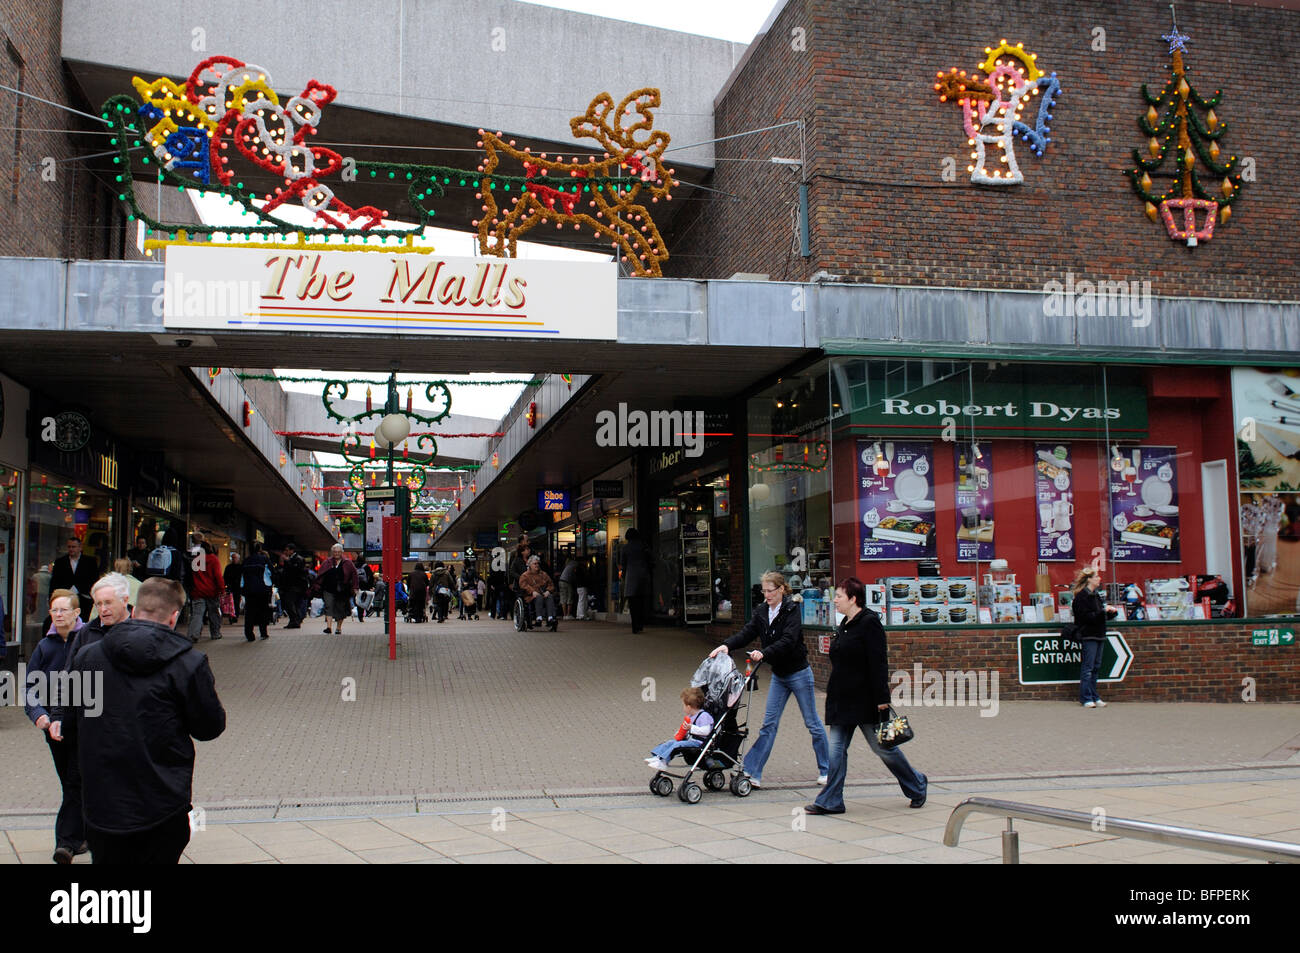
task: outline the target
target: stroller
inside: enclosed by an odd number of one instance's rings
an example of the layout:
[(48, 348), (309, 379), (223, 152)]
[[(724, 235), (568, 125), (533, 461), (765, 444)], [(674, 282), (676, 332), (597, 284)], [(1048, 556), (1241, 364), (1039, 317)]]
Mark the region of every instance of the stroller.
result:
[[(704, 709), (714, 717), (713, 731), (701, 747), (678, 748), (669, 760), (680, 758), (685, 762), (686, 772), (682, 776), (666, 770), (658, 770), (649, 783), (651, 792), (662, 797), (668, 797), (674, 790), (674, 779), (680, 780), (677, 797), (685, 803), (696, 804), (702, 799), (702, 789), (691, 777), (697, 773), (703, 773), (704, 786), (713, 791), (719, 791), (728, 786), (735, 797), (747, 797), (753, 788), (742, 767), (745, 740), (748, 736), (747, 718), (753, 692), (757, 685), (756, 666), (750, 661), (743, 676), (735, 667), (730, 655), (722, 654), (702, 662), (691, 680), (692, 687), (705, 687), (706, 697)], [(726, 772), (732, 772), (729, 783)]]

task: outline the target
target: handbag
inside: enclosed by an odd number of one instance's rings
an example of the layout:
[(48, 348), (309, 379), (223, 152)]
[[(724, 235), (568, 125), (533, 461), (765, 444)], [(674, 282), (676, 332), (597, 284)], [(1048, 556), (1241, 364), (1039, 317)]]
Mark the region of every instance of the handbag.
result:
[(914, 738), (914, 732), (906, 716), (897, 714), (891, 706), (888, 710), (888, 717), (880, 722), (877, 728), (877, 739), (881, 747), (887, 750), (892, 749)]

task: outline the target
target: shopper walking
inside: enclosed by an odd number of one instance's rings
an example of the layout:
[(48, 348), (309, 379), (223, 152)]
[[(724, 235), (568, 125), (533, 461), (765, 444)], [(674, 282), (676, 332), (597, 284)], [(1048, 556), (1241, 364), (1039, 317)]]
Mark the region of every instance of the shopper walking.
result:
[(240, 612), (240, 606), (242, 595), (242, 568), (239, 552), (231, 551), (223, 575), (227, 593), (225, 608), (229, 610), (227, 614), (231, 623), (235, 622)]
[(134, 617), (112, 627), (103, 639), (82, 651), (73, 662), (73, 673), (99, 678), (104, 690), (96, 715), (79, 707), (67, 726), (77, 739), (83, 787), (86, 834), (95, 863), (176, 864), (190, 838), (194, 752), (192, 738), (211, 741), (224, 731), (226, 718), (206, 656), (173, 630), (186, 599), (180, 584), (153, 577), (142, 584)]
[(625, 543), (620, 558), (623, 585), (622, 592), (628, 602), (633, 634), (640, 633), (644, 628), (651, 594), (652, 574), (649, 554), (636, 527), (630, 527), (625, 534)]
[(76, 749), (53, 738), (47, 733), (52, 721), (51, 708), (69, 701), (63, 698), (54, 699), (49, 691), (52, 686), (60, 684), (60, 680), (50, 678), (65, 669), (72, 638), (85, 624), (80, 617), (80, 603), (76, 593), (69, 589), (56, 589), (50, 594), (49, 609), (54, 624), (36, 646), (28, 663), (24, 702), (27, 715), (37, 729), (43, 732), (62, 788), (61, 804), (56, 819), (54, 861), (61, 864), (71, 864), (74, 854), (85, 852), (85, 831), (81, 813), (80, 778), (72, 759), (76, 757)]
[(259, 630), (260, 638), (264, 640), (269, 638), (267, 630), (271, 615), (272, 581), (270, 564), (261, 542), (255, 542), (251, 553), (243, 563), (242, 587), (245, 601), (244, 633), (247, 641), (255, 642), (254, 627)]
[[(137, 580), (117, 573), (109, 573), (98, 580), (91, 589), (91, 596), (96, 617), (76, 631), (69, 637), (63, 671), (70, 671), (73, 661), (84, 648), (100, 641), (112, 627), (130, 618), (128, 599), (131, 584)], [(72, 699), (61, 698), (48, 708), (49, 717), (48, 736), (59, 748), (65, 763), (64, 799), (60, 814), (66, 809), (69, 816), (81, 819), (83, 815), (82, 790), (79, 755), (75, 739), (64, 735), (63, 726), (68, 720)], [(70, 858), (56, 852), (55, 862), (70, 862)], [(80, 853), (87, 849), (84, 840), (73, 853)]]
[(282, 605), (290, 619), (285, 629), (299, 629), (302, 623), (304, 602), (310, 585), (310, 580), (306, 564), (294, 543), (290, 542), (284, 548), (284, 561), (281, 571), (280, 596)]
[(82, 542), (74, 536), (66, 540), (66, 554), (55, 560), (51, 568), (50, 591), (62, 589), (72, 591), (78, 600), (80, 614), (83, 621), (88, 621), (92, 601), (90, 597), (91, 587), (101, 574), (96, 558), (82, 554)]
[(190, 562), (192, 584), (191, 593), (191, 612), (188, 633), (191, 643), (197, 642), (201, 634), (205, 614), (208, 620), (210, 640), (221, 639), (221, 597), (225, 590), (225, 584), (221, 566), (212, 547), (200, 539)]
[(1070, 588), (1074, 594), (1072, 609), (1076, 638), (1083, 645), (1080, 672), (1080, 702), (1083, 707), (1091, 709), (1107, 706), (1098, 694), (1097, 683), (1106, 636), (1106, 621), (1117, 614), (1117, 610), (1106, 604), (1098, 590), (1102, 583), (1101, 573), (1090, 565), (1079, 570)]
[[(428, 602), (430, 580), (422, 562), (417, 562), (407, 578), (407, 613), (412, 622), (422, 623), (426, 621), (426, 609)], [(440, 565), (435, 566), (435, 576)], [(442, 621), (442, 616), (438, 615), (438, 621)]]
[(351, 615), (353, 594), (357, 591), (358, 579), (355, 564), (346, 556), (342, 544), (336, 543), (331, 548), (330, 557), (322, 567), (317, 579), (325, 605), (326, 634), (330, 632), (329, 623), (332, 618), (334, 626), (334, 634), (341, 635), (343, 620)]
[(847, 774), (847, 754), (855, 728), (860, 728), (871, 748), (898, 781), (912, 808), (925, 806), (929, 779), (912, 768), (900, 748), (886, 749), (881, 746), (876, 735), (877, 726), (890, 710), (888, 655), (885, 631), (875, 613), (865, 609), (865, 590), (861, 581), (850, 576), (837, 587), (833, 601), (836, 611), (845, 616), (832, 640), (829, 654), (832, 668), (827, 685), (825, 725), (829, 738), (830, 766), (825, 787), (814, 803), (804, 807), (807, 813), (816, 815), (844, 813), (843, 789)]
[(744, 769), (756, 787), (761, 787), (761, 776), (772, 749), (783, 711), (790, 696), (795, 697), (810, 735), (818, 768), (818, 783), (826, 784), (829, 764), (827, 735), (816, 709), (813, 677), (802, 635), (800, 611), (782, 574), (768, 571), (761, 578), (761, 589), (764, 599), (741, 631), (711, 652), (709, 657), (742, 649), (757, 638), (761, 647), (748, 654), (753, 661), (767, 661), (772, 673), (768, 692), (765, 716), (759, 735), (744, 760)]

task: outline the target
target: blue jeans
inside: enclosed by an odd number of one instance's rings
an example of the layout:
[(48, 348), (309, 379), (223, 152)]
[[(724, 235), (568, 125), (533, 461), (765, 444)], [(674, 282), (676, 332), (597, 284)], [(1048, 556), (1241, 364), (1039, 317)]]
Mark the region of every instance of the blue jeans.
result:
[(1082, 652), (1080, 675), (1080, 704), (1098, 700), (1097, 679), (1100, 668), (1103, 648), (1105, 643), (1099, 640), (1081, 640)]
[[(843, 789), (847, 774), (847, 753), (854, 731), (854, 726), (828, 725), (831, 767), (828, 773), (828, 782), (815, 801), (817, 805), (830, 811), (838, 812), (844, 810)], [(875, 735), (875, 724), (863, 724), (859, 726), (872, 749), (898, 781), (905, 796), (912, 799), (924, 797), (928, 787), (928, 779), (913, 768), (907, 760), (900, 747), (888, 749), (881, 747)]]
[(682, 749), (699, 748), (703, 747), (703, 742), (695, 739), (687, 739), (680, 741), (671, 739), (652, 749), (652, 754), (667, 763), (675, 751)]
[(790, 696), (794, 694), (811, 737), (819, 775), (827, 774), (829, 762), (827, 735), (817, 711), (814, 694), (814, 681), (811, 667), (806, 667), (800, 671), (788, 676), (777, 676), (772, 672), (764, 720), (757, 739), (744, 759), (744, 770), (753, 778), (761, 780), (762, 772), (770, 755), (783, 711)]

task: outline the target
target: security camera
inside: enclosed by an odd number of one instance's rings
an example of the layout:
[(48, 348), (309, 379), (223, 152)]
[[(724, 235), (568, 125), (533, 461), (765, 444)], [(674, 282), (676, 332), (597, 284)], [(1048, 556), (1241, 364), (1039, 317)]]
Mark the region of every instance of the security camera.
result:
[(175, 342), (176, 346), (180, 348), (188, 348), (192, 346), (194, 342), (189, 338), (178, 338)]

